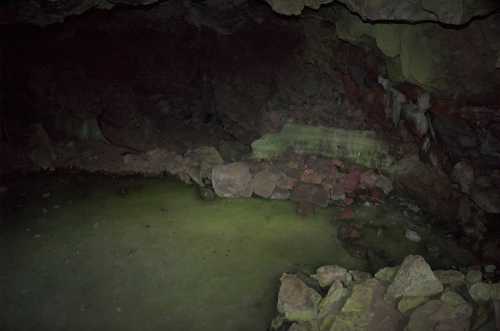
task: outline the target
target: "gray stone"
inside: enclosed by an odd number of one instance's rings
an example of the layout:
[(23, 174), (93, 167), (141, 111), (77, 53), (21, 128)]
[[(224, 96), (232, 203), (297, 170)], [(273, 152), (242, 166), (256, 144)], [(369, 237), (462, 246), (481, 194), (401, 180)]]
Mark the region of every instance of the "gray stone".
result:
[(216, 166), (224, 164), (224, 162), (218, 151), (214, 147), (210, 146), (202, 146), (195, 149), (187, 151), (184, 157), (187, 167), (186, 171), (193, 181), (199, 185), (203, 187), (205, 179), (210, 179), (212, 173), (212, 169)]
[(215, 166), (212, 170), (212, 184), (217, 195), (221, 197), (227, 198), (250, 197), (252, 194), (252, 188), (251, 184), (252, 178), (249, 167), (246, 163), (238, 162), (224, 165)]
[(350, 293), (348, 289), (343, 286), (342, 282), (338, 281), (335, 281), (330, 288), (327, 295), (321, 301), (319, 307), (320, 330), (329, 330), (333, 322), (337, 315), (340, 311)]
[(403, 315), (396, 309), (395, 304), (384, 300), (385, 286), (379, 281), (375, 279), (370, 279), (362, 283), (354, 284), (352, 294), (347, 300), (341, 310), (337, 315), (331, 327), (330, 331), (394, 331), (403, 329)]
[(265, 198), (270, 198), (274, 191), (276, 187), (277, 183), (281, 176), (281, 174), (275, 171), (269, 170), (264, 170), (257, 173), (253, 178), (252, 183), (253, 193), (258, 196)]
[(301, 321), (309, 321), (317, 318), (319, 304), (321, 297), (316, 291), (310, 288), (297, 276), (285, 273), (280, 277), (281, 285), (279, 290), (277, 308), (279, 313), (283, 314), (287, 320), (300, 322)]
[(398, 310), (402, 313), (404, 314), (429, 301), (429, 297), (419, 296), (413, 296), (411, 297), (403, 297), (398, 303)]
[(492, 290), (491, 285), (483, 282), (479, 282), (472, 284), (469, 288), (469, 294), (474, 301), (479, 302), (485, 302), (490, 300), (491, 298), (491, 292)]
[(443, 285), (453, 287), (451, 288), (459, 287), (465, 284), (465, 276), (462, 272), (454, 270), (436, 270), (435, 272), (434, 270), (434, 275), (440, 280)]
[(417, 243), (421, 241), (421, 238), (419, 234), (415, 231), (408, 229), (407, 229), (405, 233), (405, 237), (409, 240)]
[(371, 273), (362, 271), (355, 270), (351, 270), (350, 273), (354, 282), (363, 282), (373, 277)]
[(439, 293), (443, 291), (443, 285), (436, 277), (423, 257), (415, 255), (409, 255), (404, 260), (395, 276), (394, 280), (388, 288), (387, 293), (390, 297), (398, 298), (404, 296), (431, 296)]
[(458, 306), (462, 305), (467, 304), (463, 297), (456, 292), (451, 290), (446, 290), (441, 296), (440, 300), (452, 306)]
[(466, 280), (468, 284), (473, 284), (481, 281), (482, 279), (482, 273), (480, 270), (476, 270), (472, 269), (473, 270), (469, 270), (466, 275)]
[(342, 267), (335, 265), (328, 265), (320, 267), (316, 270), (316, 274), (311, 277), (317, 279), (321, 287), (328, 287), (332, 285), (336, 281), (341, 281), (344, 285), (349, 285), (352, 280), (352, 276), (348, 272), (348, 270)]
[(400, 267), (384, 267), (376, 272), (375, 274), (375, 278), (381, 281), (386, 283), (390, 283), (393, 281), (396, 274), (399, 268)]
[(472, 306), (465, 304), (454, 306), (440, 300), (432, 300), (419, 307), (411, 314), (409, 322), (405, 330), (408, 331), (427, 331), (431, 330), (452, 331), (468, 331), (470, 328), (470, 319), (472, 315)]

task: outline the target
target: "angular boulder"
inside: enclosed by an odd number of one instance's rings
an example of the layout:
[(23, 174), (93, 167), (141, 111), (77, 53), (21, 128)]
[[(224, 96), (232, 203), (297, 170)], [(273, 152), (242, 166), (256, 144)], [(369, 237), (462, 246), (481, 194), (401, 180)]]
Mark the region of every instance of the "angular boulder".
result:
[(332, 285), (336, 281), (340, 281), (347, 285), (352, 281), (352, 277), (348, 270), (342, 267), (334, 265), (328, 265), (317, 268), (315, 276), (313, 274), (313, 278), (317, 279), (321, 287), (327, 287)]
[(224, 165), (215, 166), (212, 170), (212, 184), (215, 192), (219, 197), (228, 198), (250, 197), (252, 194), (252, 177), (249, 166), (245, 163), (241, 162), (237, 162)]
[(456, 331), (466, 331), (470, 330), (470, 320), (472, 313), (472, 308), (468, 303), (458, 304), (446, 302), (439, 300), (432, 300), (417, 308), (410, 317), (410, 320), (405, 330), (408, 331), (427, 331), (431, 330)]
[(264, 198), (270, 198), (274, 191), (277, 186), (277, 184), (280, 179), (282, 175), (278, 172), (270, 170), (264, 170), (257, 173), (253, 178), (252, 183), (253, 193), (258, 196)]
[(394, 298), (399, 298), (405, 296), (431, 296), (439, 293), (443, 291), (443, 285), (435, 275), (423, 257), (415, 255), (410, 255), (405, 258), (398, 271), (393, 281), (387, 291), (387, 295)]
[(379, 281), (375, 279), (370, 279), (364, 282), (354, 285), (351, 296), (347, 300), (345, 304), (337, 315), (330, 330), (331, 331), (394, 331), (403, 329), (403, 315), (396, 309), (395, 304), (384, 300), (385, 286)]
[(313, 289), (307, 286), (298, 276), (284, 273), (280, 278), (281, 284), (279, 291), (277, 307), (278, 312), (284, 315), (286, 319), (290, 321), (301, 322), (317, 319), (319, 303), (321, 300), (321, 295), (319, 294)]

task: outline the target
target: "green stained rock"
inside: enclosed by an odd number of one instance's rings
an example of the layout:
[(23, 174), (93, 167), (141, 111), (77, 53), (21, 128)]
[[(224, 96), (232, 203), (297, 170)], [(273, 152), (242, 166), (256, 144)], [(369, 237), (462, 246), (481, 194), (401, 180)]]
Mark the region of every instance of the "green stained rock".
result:
[(484, 302), (490, 300), (492, 292), (491, 285), (483, 282), (479, 282), (472, 285), (471, 285), (469, 289), (469, 293), (472, 299), (477, 302)]
[(493, 283), (495, 284), (491, 284), (491, 296), (492, 300), (500, 301), (500, 283)]
[(472, 284), (480, 282), (482, 279), (482, 272), (479, 270), (469, 270), (466, 275), (466, 279), (467, 283)]
[(318, 308), (321, 297), (316, 291), (308, 287), (300, 278), (295, 275), (283, 274), (281, 278), (281, 284), (278, 296), (278, 301), (277, 308), (279, 313), (284, 315), (287, 320), (299, 322), (315, 320), (318, 314)]
[(347, 130), (335, 128), (316, 127), (303, 125), (291, 124), (286, 124), (280, 133), (265, 135), (252, 143), (253, 157), (260, 159), (268, 159), (277, 157), (287, 151), (292, 150), (299, 153), (320, 155), (326, 157), (343, 159), (372, 168), (387, 169), (393, 164), (393, 160), (389, 153), (389, 146), (372, 131), (352, 130)]
[(381, 269), (375, 274), (375, 278), (381, 281), (388, 283), (392, 282), (399, 268), (400, 267), (386, 267)]
[(322, 300), (320, 303), (319, 308), (320, 330), (330, 330), (332, 324), (345, 302), (350, 292), (347, 288), (344, 287), (340, 281), (336, 281), (329, 290), (328, 294)]
[(455, 306), (439, 300), (432, 300), (423, 305), (418, 307), (412, 314), (405, 330), (410, 331), (448, 330), (461, 331), (466, 331), (470, 329), (470, 319), (472, 315), (472, 308), (470, 305), (466, 304)]
[(385, 301), (384, 298), (385, 286), (379, 281), (375, 279), (370, 279), (362, 283), (354, 284), (352, 294), (347, 300), (344, 306), (335, 319), (330, 330), (331, 331), (391, 331), (402, 330), (402, 316), (393, 304)]
[(399, 301), (398, 306), (398, 310), (403, 314), (423, 304), (429, 300), (429, 298), (427, 297), (421, 296), (417, 296), (415, 297), (404, 297)]
[(463, 273), (459, 271), (453, 270), (437, 270), (435, 271), (434, 272), (435, 276), (440, 280), (443, 285), (453, 287), (451, 288), (459, 287), (465, 284), (465, 277)]
[(468, 303), (463, 299), (463, 297), (456, 292), (454, 291), (449, 290), (444, 292), (441, 296), (441, 300), (449, 305), (454, 306), (458, 306), (463, 305)]
[(405, 258), (398, 271), (394, 279), (394, 280), (388, 288), (387, 293), (389, 297), (396, 298), (410, 296), (431, 296), (439, 293), (443, 291), (443, 286), (433, 273), (430, 267), (422, 257), (417, 255), (410, 255)]

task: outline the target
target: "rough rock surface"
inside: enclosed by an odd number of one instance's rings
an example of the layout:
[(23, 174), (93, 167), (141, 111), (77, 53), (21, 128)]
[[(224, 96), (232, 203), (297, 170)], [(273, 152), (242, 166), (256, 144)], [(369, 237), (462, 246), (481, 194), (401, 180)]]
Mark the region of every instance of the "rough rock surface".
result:
[(227, 198), (250, 197), (252, 194), (252, 184), (251, 186), (252, 177), (249, 166), (246, 163), (239, 162), (224, 165), (220, 165), (213, 168), (212, 173), (212, 183), (216, 194), (221, 197)]
[(412, 314), (406, 329), (408, 331), (444, 330), (455, 331), (465, 331), (470, 330), (470, 320), (472, 313), (472, 307), (466, 303), (458, 305), (451, 304), (440, 300), (432, 300), (422, 306), (418, 307)]
[[(493, 2), (487, 0), (458, 2), (451, 0), (436, 2), (426, 0), (421, 2), (409, 1), (386, 0), (374, 2), (369, 2), (358, 0), (338, 0), (343, 4), (366, 20), (375, 21), (397, 21), (420, 22), (434, 21), (448, 24), (457, 25), (466, 23), (474, 17), (486, 15), (499, 7)], [(6, 1), (6, 12), (10, 13), (12, 17), (5, 17), (4, 20), (10, 21), (14, 20), (41, 25), (45, 25), (62, 21), (68, 16), (81, 14), (92, 9), (111, 9), (116, 5), (143, 6), (150, 5), (160, 1), (156, 0), (78, 0), (74, 1), (64, 0), (42, 6), (29, 0)], [(285, 15), (300, 15), (305, 8), (319, 9), (323, 5), (333, 2), (333, 0), (265, 0), (277, 13)], [(207, 0), (206, 5), (213, 8), (228, 9), (232, 6), (245, 4), (246, 1), (231, 1)], [(195, 7), (195, 2), (186, 2), (186, 5)]]
[(287, 320), (292, 321), (308, 321), (317, 318), (319, 304), (321, 297), (316, 291), (310, 288), (297, 276), (288, 274), (283, 274), (281, 278), (281, 284), (278, 296), (277, 310), (284, 315)]
[(329, 200), (329, 195), (327, 191), (320, 185), (309, 184), (303, 183), (299, 183), (292, 192), (291, 199), (292, 201), (309, 203), (317, 206), (324, 207), (328, 206)]
[(391, 285), (388, 287), (387, 294), (392, 297), (397, 298), (405, 296), (431, 296), (439, 293), (443, 291), (443, 285), (436, 277), (427, 263), (421, 256), (410, 255), (405, 258), (398, 271)]
[[(491, 308), (484, 303), (488, 300), (496, 300), (500, 295), (500, 284), (488, 284), (488, 291), (482, 291), (490, 296), (476, 304), (470, 304), (471, 296), (462, 296), (467, 289), (463, 280), (464, 276), (460, 277), (452, 270), (442, 270), (437, 272), (445, 279), (451, 279), (456, 288), (447, 287), (445, 291), (427, 291), (429, 296), (404, 295), (398, 301), (388, 297), (391, 287), (387, 288), (383, 282), (366, 273), (361, 277), (354, 277), (359, 272), (355, 271), (348, 272), (354, 278), (352, 282), (344, 283), (340, 280), (335, 280), (317, 306), (316, 301), (319, 294), (307, 286), (301, 279), (308, 276), (283, 275), (278, 301), (278, 310), (280, 314), (273, 321), (271, 330), (277, 330), (291, 322), (297, 322), (290, 330), (353, 331), (388, 330), (423, 331), (434, 330), (451, 331), (460, 330), (465, 331), (475, 329), (491, 321)], [(429, 267), (420, 256), (408, 256), (400, 267), (407, 272), (398, 273), (397, 277), (408, 277), (410, 284), (418, 278), (428, 279), (430, 270), (421, 271)], [(287, 303), (287, 308), (292, 311), (296, 309), (297, 315), (292, 314), (290, 319), (284, 315), (283, 301)], [(462, 285), (457, 285), (456, 278), (462, 278)], [(383, 273), (396, 268), (383, 268)], [(477, 287), (485, 283), (474, 283)], [(408, 265), (418, 266), (408, 269)], [(472, 299), (477, 294), (471, 293)], [(310, 285), (317, 288), (318, 284)], [(393, 283), (401, 280), (395, 279)]]
[(347, 331), (390, 330), (401, 330), (403, 321), (402, 315), (397, 310), (394, 305), (384, 300), (385, 287), (377, 279), (370, 279), (362, 283), (354, 285), (351, 296), (347, 300), (341, 311), (336, 317), (330, 330), (333, 331), (339, 331), (343, 330)]
[(347, 285), (351, 280), (352, 276), (348, 272), (348, 270), (342, 267), (334, 265), (323, 266), (318, 268), (315, 275), (313, 275), (313, 278), (317, 279), (321, 287), (328, 287), (332, 285), (335, 281), (339, 281)]
[(282, 175), (281, 173), (275, 171), (269, 170), (264, 170), (259, 172), (253, 177), (252, 184), (254, 194), (261, 197), (266, 198), (270, 198), (275, 190), (278, 182)]

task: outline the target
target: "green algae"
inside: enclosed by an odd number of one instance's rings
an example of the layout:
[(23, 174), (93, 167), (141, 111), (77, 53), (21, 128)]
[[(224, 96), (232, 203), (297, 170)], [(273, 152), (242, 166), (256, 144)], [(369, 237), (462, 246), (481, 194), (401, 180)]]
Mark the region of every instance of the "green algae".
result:
[(389, 169), (393, 162), (392, 158), (389, 154), (389, 146), (372, 131), (358, 130), (347, 130), (336, 128), (317, 127), (304, 125), (292, 124), (286, 124), (279, 133), (269, 134), (265, 135), (252, 143), (253, 157), (260, 159), (268, 159), (277, 157), (285, 153), (290, 150), (299, 153), (320, 155), (326, 157), (342, 159), (373, 168), (385, 169)]
[[(53, 330), (61, 329), (74, 330), (265, 330), (275, 312), (275, 301), (281, 273), (301, 269), (312, 270), (319, 265), (335, 263), (362, 269), (364, 262), (350, 257), (336, 242), (336, 230), (329, 222), (328, 209), (308, 218), (297, 217), (292, 203), (257, 199), (202, 201), (197, 197), (195, 188), (171, 180), (153, 179), (138, 179), (118, 180), (95, 177), (74, 183), (71, 179), (55, 183), (55, 178), (39, 185), (33, 180), (26, 182), (29, 203), (9, 216), (9, 222), (1, 227), (1, 291), (0, 330), (24, 329)], [(46, 190), (52, 192), (49, 199), (39, 198)], [(120, 193), (125, 185), (127, 193)], [(45, 215), (41, 208), (48, 208)]]
[[(240, 199), (204, 201), (198, 198), (196, 189), (171, 179), (116, 178), (84, 175), (60, 176), (30, 177), (18, 184), (4, 205), (9, 207), (6, 222), (0, 226), (0, 330), (102, 330), (266, 330), (276, 312), (276, 301), (280, 275), (284, 272), (298, 272), (313, 273), (318, 266), (336, 264), (350, 269), (368, 270), (371, 261), (351, 257), (337, 239), (337, 227), (343, 222), (335, 219), (340, 210), (333, 208), (319, 209), (314, 216), (298, 217), (292, 202), (257, 199)], [(397, 208), (388, 203), (379, 207), (354, 206), (354, 222), (363, 225), (363, 243), (372, 251), (383, 251), (388, 260), (399, 262), (405, 255), (418, 253), (421, 247), (404, 239), (404, 217)], [(45, 192), (50, 192), (50, 197), (42, 198)]]

